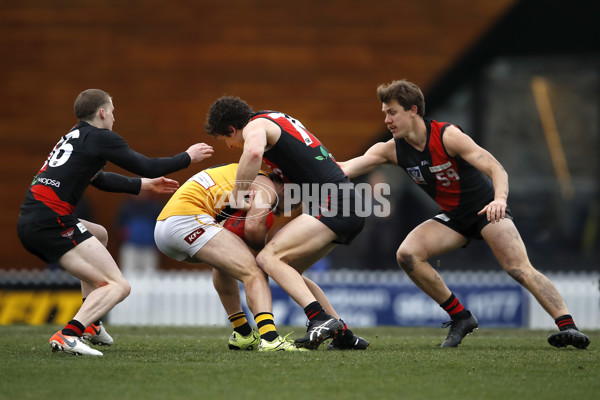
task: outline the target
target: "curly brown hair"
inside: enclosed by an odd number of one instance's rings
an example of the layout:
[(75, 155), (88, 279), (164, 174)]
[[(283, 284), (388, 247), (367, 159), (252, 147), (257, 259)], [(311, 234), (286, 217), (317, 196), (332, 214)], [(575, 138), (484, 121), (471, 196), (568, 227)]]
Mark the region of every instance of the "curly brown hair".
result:
[(232, 132), (229, 127), (232, 126), (236, 129), (243, 129), (248, 123), (255, 112), (245, 101), (238, 97), (230, 96), (223, 96), (215, 101), (210, 107), (206, 119), (205, 129), (208, 134), (212, 136), (230, 136)]
[(388, 103), (393, 100), (397, 100), (398, 102), (405, 110), (409, 110), (413, 105), (417, 106), (417, 114), (423, 117), (425, 113), (425, 103), (424, 96), (420, 88), (414, 83), (404, 80), (396, 80), (389, 84), (382, 84), (377, 89), (377, 94), (381, 103)]

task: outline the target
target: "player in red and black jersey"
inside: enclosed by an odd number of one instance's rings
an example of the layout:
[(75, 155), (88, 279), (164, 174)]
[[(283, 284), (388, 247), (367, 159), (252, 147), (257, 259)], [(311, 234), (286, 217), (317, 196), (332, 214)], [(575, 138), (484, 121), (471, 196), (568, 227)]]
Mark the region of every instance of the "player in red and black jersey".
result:
[(485, 240), (506, 272), (532, 293), (545, 310), (553, 317), (560, 331), (547, 338), (550, 344), (560, 348), (569, 345), (584, 349), (589, 345), (589, 338), (578, 330), (561, 296), (551, 281), (531, 265), (524, 244), (513, 222), (507, 204), (508, 190), (508, 175), (500, 163), (487, 151), (478, 145), (455, 125), (424, 119), (425, 101), (421, 90), (412, 83), (402, 80), (379, 86), (377, 92), (385, 114), (385, 122), (393, 137), (388, 141), (375, 144), (363, 155), (339, 164), (350, 179), (364, 174), (383, 164), (397, 164), (441, 207), (441, 213), (416, 227), (401, 244), (397, 252), (398, 263), (415, 283), (450, 315), (450, 332), (441, 347), (456, 347), (466, 335), (479, 326), (474, 315), (465, 308), (445, 284), (427, 259), (466, 246), (472, 238)]
[[(270, 276), (304, 309), (309, 321), (307, 335), (294, 341), (298, 347), (316, 349), (326, 339), (334, 337), (328, 349), (365, 349), (368, 345), (367, 341), (353, 334), (340, 319), (322, 291), (314, 282), (303, 278), (302, 273), (314, 263), (333, 249), (337, 243), (349, 244), (363, 228), (364, 218), (357, 215), (356, 206), (362, 201), (351, 188), (352, 184), (323, 144), (296, 119), (278, 111), (262, 111), (255, 113), (251, 107), (240, 98), (226, 96), (219, 99), (210, 107), (206, 125), (208, 134), (225, 141), (228, 147), (243, 147), (243, 153), (240, 159), (235, 184), (231, 194), (236, 199), (243, 199), (243, 195), (261, 167), (263, 161), (287, 183), (302, 185), (303, 195), (309, 193), (315, 198), (320, 198), (320, 189), (326, 185), (331, 196), (324, 196), (325, 202), (309, 205), (310, 212), (299, 215), (281, 229), (257, 256), (257, 264)], [(236, 203), (243, 208), (245, 202), (241, 200)]]
[[(79, 121), (56, 145), (31, 183), (22, 205), (17, 226), (18, 236), (26, 249), (48, 263), (57, 262), (67, 271), (81, 280), (84, 301), (78, 312), (65, 328), (53, 335), (50, 341), (53, 349), (65, 351), (72, 354), (103, 355), (98, 351), (90, 348), (81, 338), (90, 326), (96, 325), (101, 335), (106, 333), (98, 322), (101, 318), (130, 293), (130, 287), (104, 245), (107, 239), (105, 229), (99, 225), (75, 218), (73, 212), (84, 191), (90, 184), (102, 190), (137, 194), (142, 190), (152, 190), (159, 193), (173, 193), (177, 188), (179, 183), (161, 176), (183, 169), (212, 155), (212, 147), (203, 143), (194, 144), (186, 151), (171, 157), (159, 158), (148, 158), (132, 150), (122, 138), (111, 130), (114, 122), (114, 108), (110, 94), (98, 89), (88, 89), (79, 94), (74, 105), (75, 114)], [(124, 169), (147, 178), (132, 178), (102, 170), (108, 161)], [(97, 332), (89, 332), (93, 337)]]

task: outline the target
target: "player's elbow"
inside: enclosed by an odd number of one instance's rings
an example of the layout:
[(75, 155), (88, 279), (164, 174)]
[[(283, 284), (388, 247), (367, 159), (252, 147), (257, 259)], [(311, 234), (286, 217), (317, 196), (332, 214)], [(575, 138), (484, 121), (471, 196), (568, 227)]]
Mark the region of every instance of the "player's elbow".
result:
[(350, 172), (348, 169), (348, 167), (347, 162), (337, 162), (338, 165), (344, 174), (350, 177)]
[(262, 161), (263, 153), (264, 153), (264, 149), (256, 146), (252, 146), (244, 150), (244, 153), (250, 162), (261, 161)]

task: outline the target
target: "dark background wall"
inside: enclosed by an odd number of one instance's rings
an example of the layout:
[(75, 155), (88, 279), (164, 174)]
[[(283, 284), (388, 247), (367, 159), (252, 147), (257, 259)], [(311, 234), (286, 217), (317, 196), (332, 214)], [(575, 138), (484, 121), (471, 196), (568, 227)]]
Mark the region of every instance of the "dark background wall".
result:
[[(114, 127), (136, 150), (150, 156), (170, 155), (184, 150), (194, 142), (204, 141), (216, 147), (216, 155), (209, 161), (171, 176), (181, 182), (206, 165), (236, 161), (240, 153), (226, 149), (203, 132), (204, 117), (210, 104), (224, 93), (243, 97), (256, 109), (274, 109), (294, 115), (319, 137), (339, 161), (354, 156), (379, 137), (384, 122), (375, 93), (376, 85), (405, 77), (427, 90), (513, 5), (515, 0), (338, 1), (213, 1), (101, 0), (90, 2), (60, 0), (3, 0), (0, 6), (0, 99), (0, 137), (2, 145), (0, 164), (2, 220), (0, 226), (0, 268), (44, 268), (43, 262), (24, 252), (14, 232), (19, 208), (28, 184), (56, 142), (75, 122), (71, 105), (78, 93), (87, 88), (103, 88), (114, 97), (116, 122)], [(108, 227), (111, 234), (116, 210), (124, 195), (103, 193), (91, 187), (86, 193), (96, 221)], [(110, 164), (106, 170), (123, 172)], [(114, 239), (108, 248), (115, 254)]]

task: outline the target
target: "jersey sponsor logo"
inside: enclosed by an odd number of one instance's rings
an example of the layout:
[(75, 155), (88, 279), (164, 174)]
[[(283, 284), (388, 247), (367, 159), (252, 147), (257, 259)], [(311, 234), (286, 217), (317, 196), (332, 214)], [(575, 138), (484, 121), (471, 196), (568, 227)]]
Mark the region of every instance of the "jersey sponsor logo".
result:
[(212, 187), (216, 185), (216, 184), (212, 177), (205, 171), (202, 171), (189, 178), (188, 181), (195, 181), (207, 190)]
[(426, 182), (423, 176), (419, 167), (411, 167), (406, 169), (410, 177), (418, 184), (425, 184)]
[(33, 184), (35, 184), (37, 182), (49, 186), (60, 187), (61, 183), (61, 182), (56, 180), (43, 177), (36, 177), (34, 180)]
[(187, 243), (191, 245), (192, 244), (205, 232), (205, 229), (201, 228), (199, 228), (197, 229), (186, 237), (184, 239)]
[(452, 164), (451, 161), (449, 161), (441, 165), (437, 165), (429, 167), (429, 170), (433, 173), (435, 174), (436, 173), (447, 169), (451, 167)]
[(74, 228), (70, 227), (72, 228), (70, 228), (66, 230), (61, 233), (61, 236), (68, 239), (72, 239), (74, 234)]
[(320, 161), (325, 160), (330, 158), (333, 159), (333, 157), (331, 153), (322, 145), (319, 146), (319, 147), (321, 154), (321, 155), (313, 157), (316, 159)]

